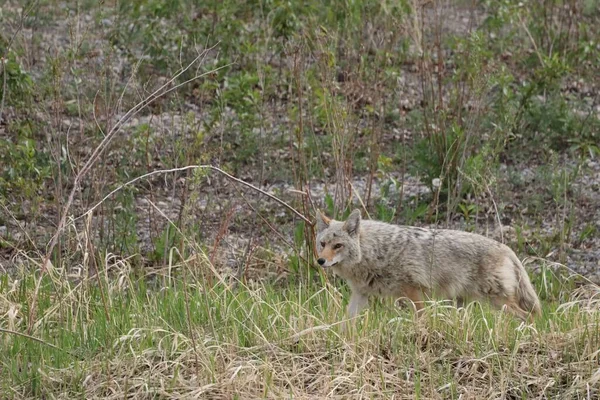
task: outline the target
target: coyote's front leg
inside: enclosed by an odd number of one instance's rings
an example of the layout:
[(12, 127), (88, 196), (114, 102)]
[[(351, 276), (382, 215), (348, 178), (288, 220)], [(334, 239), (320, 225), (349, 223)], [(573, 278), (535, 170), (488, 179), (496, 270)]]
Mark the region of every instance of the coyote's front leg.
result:
[(341, 328), (342, 332), (347, 332), (349, 328), (353, 325), (352, 319), (358, 315), (361, 311), (365, 309), (368, 304), (368, 296), (366, 296), (357, 291), (352, 291), (351, 297), (349, 303), (347, 310), (347, 315), (350, 320), (344, 320), (341, 324)]
[(347, 311), (349, 317), (352, 318), (356, 317), (368, 304), (368, 297), (361, 293), (357, 291), (352, 291), (351, 297), (349, 303)]

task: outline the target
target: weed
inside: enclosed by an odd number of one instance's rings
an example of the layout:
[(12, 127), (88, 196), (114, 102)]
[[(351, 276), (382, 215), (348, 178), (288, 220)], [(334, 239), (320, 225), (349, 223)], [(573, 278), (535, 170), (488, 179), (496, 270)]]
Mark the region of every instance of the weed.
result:
[(10, 140), (0, 139), (0, 192), (4, 195), (10, 194), (24, 200), (24, 199), (39, 200), (43, 194), (41, 190), (51, 175), (50, 161), (47, 153), (38, 150), (32, 133), (32, 129), (36, 129), (35, 124), (27, 122), (19, 122), (12, 123), (9, 129), (16, 134), (14, 135), (18, 138), (16, 142)]
[(2, 55), (0, 59), (2, 66), (0, 70), (0, 98), (2, 102), (0, 107), (4, 112), (4, 107), (9, 105), (18, 106), (24, 106), (30, 101), (33, 94), (33, 82), (29, 74), (24, 71), (22, 66), (17, 60), (15, 53), (7, 50), (0, 37), (0, 55)]

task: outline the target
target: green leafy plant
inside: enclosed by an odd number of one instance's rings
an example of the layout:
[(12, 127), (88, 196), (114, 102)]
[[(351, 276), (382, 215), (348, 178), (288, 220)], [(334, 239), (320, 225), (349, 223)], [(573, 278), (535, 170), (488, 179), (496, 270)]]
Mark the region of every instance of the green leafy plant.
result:
[(32, 199), (42, 195), (42, 190), (46, 181), (51, 177), (51, 171), (48, 154), (37, 150), (35, 141), (30, 138), (29, 127), (28, 123), (18, 124), (12, 128), (19, 130), (21, 138), (15, 142), (0, 138), (0, 193), (6, 195), (9, 193), (18, 197), (23, 198)]
[(10, 51), (6, 55), (6, 50), (2, 42), (2, 38), (0, 37), (0, 67), (0, 97), (3, 101), (3, 105), (11, 105), (22, 106), (31, 100), (33, 86), (33, 82), (30, 75), (22, 69), (22, 65), (18, 62), (17, 57), (14, 51)]

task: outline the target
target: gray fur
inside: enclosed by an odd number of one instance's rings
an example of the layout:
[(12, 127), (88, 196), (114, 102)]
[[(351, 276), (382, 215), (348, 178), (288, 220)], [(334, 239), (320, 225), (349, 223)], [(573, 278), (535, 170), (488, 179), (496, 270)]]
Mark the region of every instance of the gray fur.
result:
[[(419, 310), (421, 306), (421, 295), (429, 296), (433, 295), (462, 300), (466, 298), (476, 299), (487, 298), (496, 306), (506, 305), (509, 311), (525, 320), (530, 314), (540, 314), (539, 301), (525, 270), (515, 254), (509, 247), (494, 240), (476, 234), (453, 230), (432, 230), (414, 227), (393, 225), (377, 221), (361, 220), (360, 211), (356, 209), (345, 222), (330, 220), (328, 224), (323, 219), (318, 225), (317, 242), (320, 254), (335, 255), (324, 263), (324, 267), (331, 266), (334, 272), (347, 281), (353, 293), (348, 312), (352, 317), (367, 305), (364, 299), (371, 295), (400, 297), (405, 296), (410, 298)], [(338, 251), (331, 250), (338, 243), (344, 245)], [(321, 243), (326, 243), (326, 248), (321, 247)]]

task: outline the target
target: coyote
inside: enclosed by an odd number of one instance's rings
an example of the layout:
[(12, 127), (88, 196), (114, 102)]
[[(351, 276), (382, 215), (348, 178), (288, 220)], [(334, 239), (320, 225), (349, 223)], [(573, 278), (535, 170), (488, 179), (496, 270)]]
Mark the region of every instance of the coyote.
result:
[(413, 302), (418, 315), (423, 306), (423, 295), (428, 297), (433, 294), (457, 300), (459, 305), (468, 298), (474, 299), (487, 298), (496, 307), (506, 306), (511, 313), (524, 320), (541, 313), (539, 300), (523, 266), (513, 251), (505, 245), (477, 234), (453, 230), (434, 230), (415, 227), (393, 225), (377, 221), (361, 220), (360, 210), (355, 209), (346, 221), (335, 221), (318, 212), (317, 219), (317, 231), (318, 265), (331, 269), (349, 284), (352, 293), (347, 311), (350, 317), (354, 317), (368, 305), (368, 295), (406, 297)]

